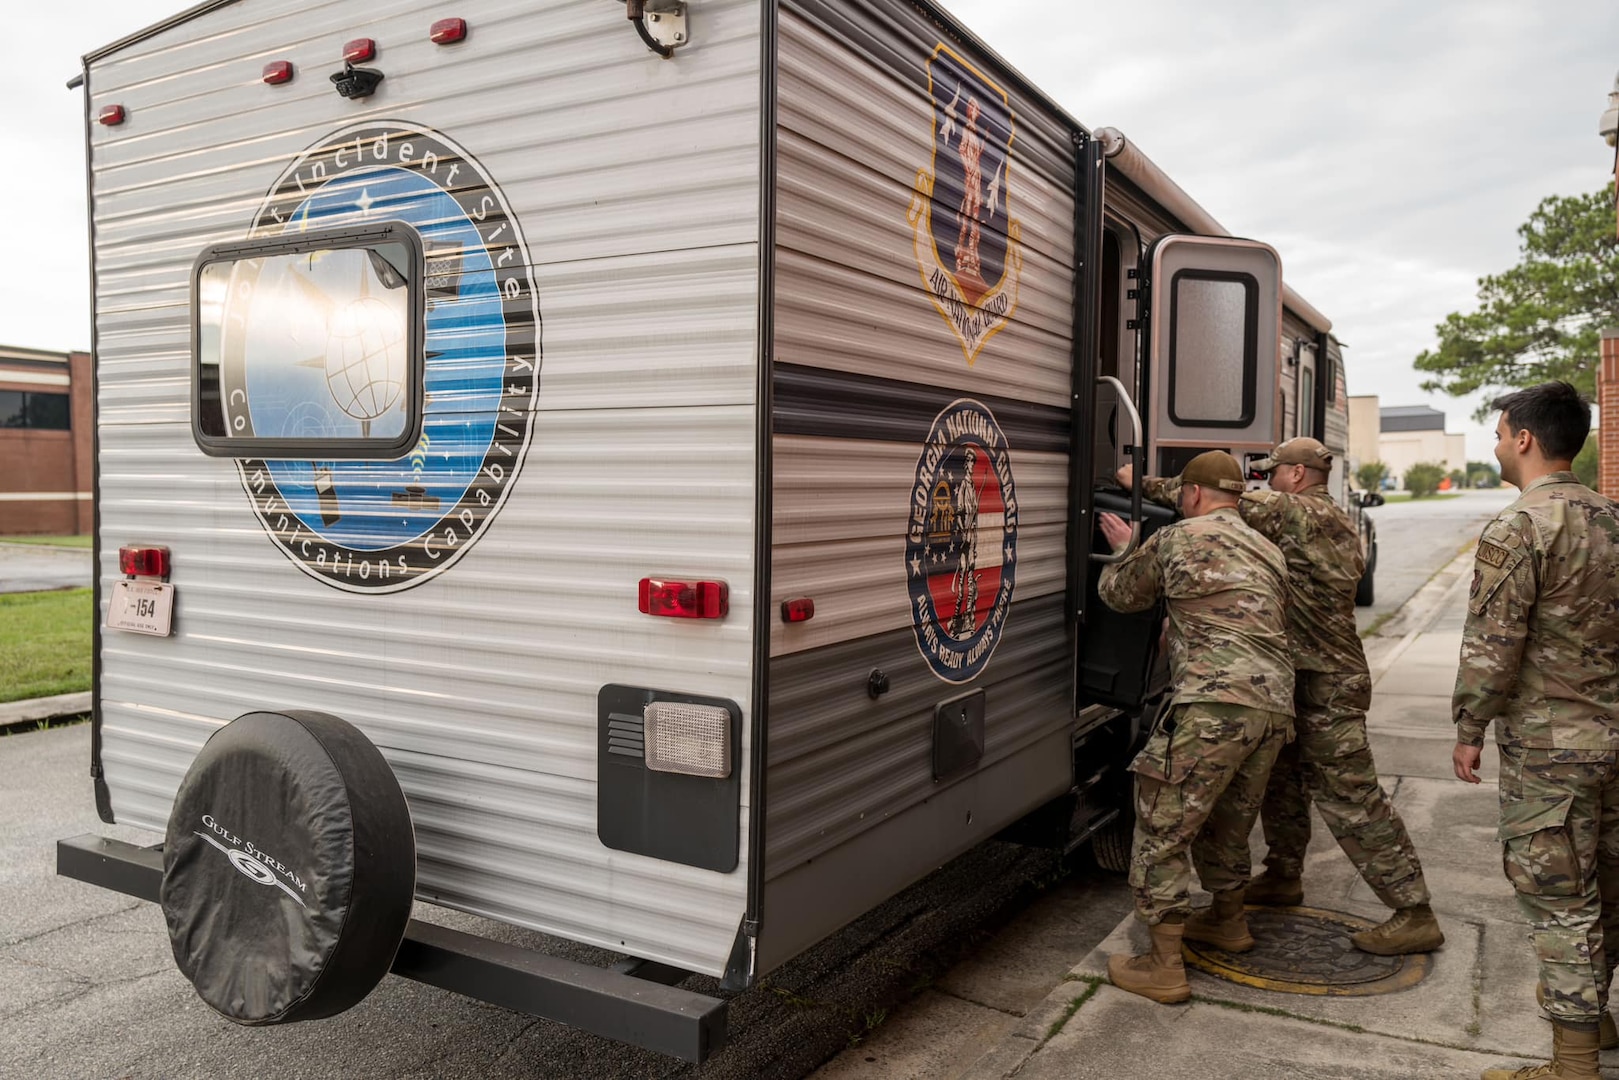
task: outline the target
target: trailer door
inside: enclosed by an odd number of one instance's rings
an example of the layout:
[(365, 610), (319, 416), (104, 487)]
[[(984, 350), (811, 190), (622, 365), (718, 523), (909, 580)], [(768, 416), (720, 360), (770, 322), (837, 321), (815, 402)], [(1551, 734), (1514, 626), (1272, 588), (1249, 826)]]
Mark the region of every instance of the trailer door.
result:
[(1234, 238), (1170, 235), (1157, 240), (1148, 251), (1143, 297), (1146, 305), (1148, 376), (1144, 399), (1149, 467), (1153, 475), (1177, 475), (1191, 458), (1209, 449), (1225, 449), (1244, 463), (1269, 451), (1280, 436), (1278, 360), (1282, 305), (1282, 282), (1279, 256), (1266, 244)]

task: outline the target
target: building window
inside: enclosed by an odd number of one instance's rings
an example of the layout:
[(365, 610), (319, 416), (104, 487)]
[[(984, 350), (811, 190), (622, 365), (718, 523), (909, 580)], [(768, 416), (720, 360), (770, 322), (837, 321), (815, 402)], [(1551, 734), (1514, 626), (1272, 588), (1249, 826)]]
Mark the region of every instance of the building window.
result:
[(0, 428), (70, 431), (69, 394), (0, 390)]

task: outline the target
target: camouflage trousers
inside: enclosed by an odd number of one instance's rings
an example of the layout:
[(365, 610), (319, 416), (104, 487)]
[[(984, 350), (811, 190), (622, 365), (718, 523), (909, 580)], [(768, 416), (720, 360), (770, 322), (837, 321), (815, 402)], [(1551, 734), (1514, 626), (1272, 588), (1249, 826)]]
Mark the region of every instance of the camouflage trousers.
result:
[(1174, 707), (1161, 722), (1131, 766), (1135, 779), (1136, 820), (1129, 877), (1138, 916), (1149, 924), (1184, 918), (1190, 911), (1190, 879), (1194, 864), (1203, 888), (1214, 893), (1246, 887), (1251, 871), (1248, 839), (1261, 805), (1266, 780), (1277, 753), (1292, 731), (1290, 716), (1221, 703), (1193, 703)]
[(1268, 850), (1264, 864), (1272, 874), (1299, 878), (1311, 833), (1309, 807), (1312, 800), (1335, 839), (1379, 899), (1393, 909), (1428, 903), (1430, 898), (1419, 860), (1402, 820), (1380, 785), (1367, 736), (1365, 713), (1371, 701), (1370, 676), (1363, 672), (1335, 673), (1299, 671), (1295, 683), (1295, 725), (1298, 737), (1280, 753), (1267, 787), (1261, 815)]
[(1499, 838), (1503, 841), (1503, 866), (1532, 929), (1528, 938), (1536, 951), (1547, 1014), (1559, 1022), (1588, 1024), (1598, 1020), (1607, 1006), (1609, 985), (1619, 954), (1619, 752), (1556, 750), (1501, 746)]

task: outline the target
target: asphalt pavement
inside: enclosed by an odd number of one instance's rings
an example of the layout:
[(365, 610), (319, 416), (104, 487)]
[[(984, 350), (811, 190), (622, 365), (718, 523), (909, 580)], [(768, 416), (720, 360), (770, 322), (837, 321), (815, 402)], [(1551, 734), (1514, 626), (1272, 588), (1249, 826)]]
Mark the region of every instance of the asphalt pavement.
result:
[(90, 549), (63, 548), (0, 542), (0, 593), (23, 592), (88, 587), (92, 584), (92, 553)]
[(1393, 502), (1367, 510), (1375, 525), (1378, 542), (1378, 562), (1375, 573), (1374, 604), (1357, 610), (1357, 624), (1363, 632), (1381, 622), (1379, 633), (1391, 630), (1397, 635), (1405, 632), (1398, 627), (1388, 627), (1389, 619), (1453, 556), (1476, 541), (1484, 523), (1517, 497), (1517, 489), (1505, 485), (1496, 489), (1462, 491), (1451, 497)]
[[(90, 727), (81, 725), (0, 737), (0, 1078), (7, 1080), (298, 1078), (523, 1078), (800, 1078), (881, 1024), (891, 1010), (980, 948), (993, 929), (1058, 892), (1080, 916), (1073, 933), (1052, 943), (1041, 965), (1024, 964), (1007, 979), (1022, 982), (1020, 1000), (1038, 1002), (1082, 950), (1108, 930), (1122, 911), (1114, 878), (1059, 878), (1051, 853), (1004, 843), (982, 844), (777, 971), (730, 1003), (730, 1044), (699, 1068), (390, 975), (357, 1007), (328, 1020), (254, 1030), (230, 1024), (202, 1003), (174, 965), (160, 908), (53, 874), (56, 839), (91, 832), (147, 846), (162, 836), (98, 822), (88, 774)], [(602, 967), (620, 958), (600, 951), (420, 903), (415, 917)], [(683, 985), (714, 993), (714, 981), (693, 976)]]

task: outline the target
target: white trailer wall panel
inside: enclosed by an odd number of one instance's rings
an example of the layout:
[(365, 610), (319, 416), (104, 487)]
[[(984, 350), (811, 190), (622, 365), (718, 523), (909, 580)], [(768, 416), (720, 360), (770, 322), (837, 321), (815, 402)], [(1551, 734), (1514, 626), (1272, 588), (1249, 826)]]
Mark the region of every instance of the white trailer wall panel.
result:
[[(299, 707), (331, 712), (357, 724), (387, 755), (410, 801), (419, 838), (420, 897), (708, 974), (722, 973), (746, 904), (748, 778), (743, 775), (742, 866), (726, 875), (605, 848), (596, 837), (596, 691), (612, 681), (733, 699), (751, 716), (762, 18), (757, 0), (704, 0), (699, 37), (671, 64), (650, 56), (616, 6), (592, 0), (464, 3), (455, 10), (472, 28), (466, 43), (440, 48), (426, 39), (443, 6), (417, 4), (383, 21), (352, 3), (242, 0), (115, 51), (89, 66), (90, 110), (122, 103), (130, 120), (91, 132), (95, 234), (102, 586), (117, 580), (120, 544), (168, 544), (177, 599), (174, 638), (102, 632), (101, 757), (117, 821), (161, 830), (189, 760), (216, 727), (253, 709)], [(523, 233), (543, 324), (543, 357), (526, 458), (499, 512), (453, 567), (406, 591), (361, 597), (313, 579), (278, 549), (256, 516), (233, 461), (203, 456), (190, 431), (190, 270), (205, 246), (246, 238), (269, 191), (295, 156), (339, 128), (370, 119), (439, 131), (466, 150), (498, 186)], [(719, 624), (647, 618), (635, 610), (638, 579), (689, 572), (731, 583), (731, 616)], [(347, 39), (375, 37), (385, 81), (370, 100), (343, 101), (328, 82)], [(298, 78), (286, 87), (264, 86), (259, 68), (277, 58), (294, 61)]]

